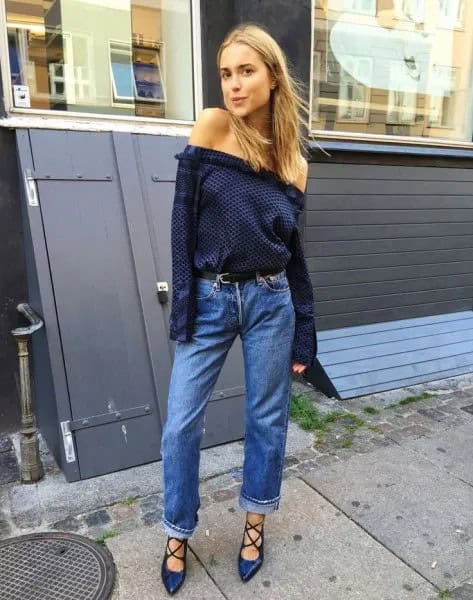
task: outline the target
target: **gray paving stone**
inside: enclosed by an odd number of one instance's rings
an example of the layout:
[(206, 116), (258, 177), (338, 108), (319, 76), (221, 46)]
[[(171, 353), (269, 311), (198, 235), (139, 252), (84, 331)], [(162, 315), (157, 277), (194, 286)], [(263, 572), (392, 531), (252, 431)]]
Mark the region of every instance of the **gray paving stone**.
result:
[(412, 440), (404, 444), (404, 447), (411, 449), (446, 471), (473, 485), (473, 471), (472, 450), (473, 428), (473, 420), (471, 422), (461, 426), (429, 437), (416, 440)]
[(20, 477), (19, 467), (16, 455), (13, 449), (7, 450), (9, 451), (0, 452), (0, 485), (18, 481)]
[[(345, 464), (333, 465), (303, 477), (306, 481), (342, 510), (394, 553), (399, 556), (426, 578), (440, 588), (452, 588), (464, 581), (470, 576), (473, 562), (473, 488), (425, 459), (412, 449), (394, 446), (372, 453), (353, 457)], [(452, 575), (447, 579), (445, 571)]]
[[(117, 589), (111, 600), (167, 600), (169, 596), (160, 580), (160, 568), (164, 553), (166, 542), (166, 534), (159, 527), (150, 527), (127, 533), (120, 534), (116, 537), (106, 540), (106, 545), (112, 552), (118, 573), (118, 584)], [(186, 580), (178, 593), (179, 600), (225, 600), (224, 596), (218, 589), (192, 551), (194, 545), (190, 544), (187, 556), (187, 569)]]
[(426, 436), (432, 433), (430, 429), (419, 425), (410, 425), (410, 426), (395, 430), (387, 433), (386, 436), (392, 440), (400, 444), (404, 444), (408, 440), (413, 438), (417, 438), (421, 437)]
[(140, 504), (144, 513), (151, 510), (155, 510), (162, 506), (163, 502), (162, 496), (158, 494), (153, 494), (145, 497), (140, 500)]
[(120, 522), (125, 520), (132, 519), (138, 517), (140, 512), (140, 508), (137, 499), (133, 504), (119, 503), (112, 506), (107, 509), (111, 517), (114, 522)]
[(235, 489), (225, 489), (223, 490), (218, 490), (212, 493), (212, 498), (217, 502), (221, 502), (237, 496), (237, 490)]
[(0, 539), (4, 538), (9, 537), (9, 536), (11, 532), (11, 528), (7, 520), (0, 520)]
[(74, 532), (79, 530), (80, 525), (80, 521), (76, 518), (71, 516), (61, 521), (54, 523), (50, 528), (60, 531), (70, 531)]
[(42, 515), (43, 513), (41, 504), (39, 500), (37, 485), (19, 485), (11, 487), (8, 491), (9, 508), (12, 519), (15, 525), (21, 529), (33, 528), (39, 526), (42, 522)]
[(12, 450), (13, 446), (12, 439), (8, 436), (1, 436), (0, 439), (0, 453), (7, 452), (11, 450)]
[(84, 516), (84, 519), (88, 527), (93, 527), (105, 525), (111, 521), (111, 517), (106, 509), (103, 509), (90, 513)]
[(160, 522), (162, 514), (162, 509), (160, 508), (156, 508), (158, 509), (148, 511), (142, 515), (142, 521), (144, 525), (148, 526), (155, 525)]
[(244, 525), (244, 515), (234, 500), (215, 504), (202, 512), (197, 530), (193, 539), (192, 547), (212, 578), (228, 600), (247, 598), (278, 600), (304, 600), (308, 598), (319, 600), (427, 600), (434, 591), (433, 587), (333, 506), (301, 480), (295, 478), (284, 481), (281, 508), (266, 519), (265, 531), (265, 562), (259, 573), (245, 585), (239, 579), (236, 563)]
[(465, 584), (451, 591), (450, 597), (454, 600), (473, 600), (473, 584), (469, 583), (465, 583)]

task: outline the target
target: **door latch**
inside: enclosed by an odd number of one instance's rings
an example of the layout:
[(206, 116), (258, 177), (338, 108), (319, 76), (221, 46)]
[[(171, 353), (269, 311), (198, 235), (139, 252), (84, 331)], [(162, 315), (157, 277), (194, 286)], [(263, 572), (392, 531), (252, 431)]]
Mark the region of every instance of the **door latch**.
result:
[(25, 187), (29, 205), (32, 206), (39, 206), (38, 194), (35, 180), (28, 170), (25, 175)]
[(157, 282), (157, 291), (158, 299), (161, 304), (166, 304), (168, 301), (168, 289), (169, 287), (167, 282), (165, 281), (160, 281), (162, 282)]
[(60, 423), (63, 437), (63, 441), (65, 457), (67, 463), (74, 462), (76, 461), (76, 457), (75, 453), (73, 437), (72, 432), (70, 426), (70, 421), (64, 421)]

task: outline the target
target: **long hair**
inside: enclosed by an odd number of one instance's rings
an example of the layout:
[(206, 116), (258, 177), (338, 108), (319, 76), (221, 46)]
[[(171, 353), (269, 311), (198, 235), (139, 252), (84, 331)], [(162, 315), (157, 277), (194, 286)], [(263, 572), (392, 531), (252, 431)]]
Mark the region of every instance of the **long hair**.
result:
[(309, 113), (308, 105), (303, 96), (304, 85), (292, 76), (289, 71), (285, 54), (271, 35), (258, 25), (251, 23), (243, 23), (231, 30), (220, 45), (217, 55), (217, 68), (220, 68), (221, 54), (226, 47), (233, 43), (245, 44), (257, 52), (276, 81), (276, 87), (271, 91), (270, 108), (272, 139), (267, 139), (255, 128), (248, 123), (247, 119), (238, 117), (229, 111), (231, 128), (242, 150), (245, 159), (255, 171), (265, 170), (267, 150), (269, 144), (276, 175), (285, 183), (295, 183), (302, 167), (302, 157), (306, 155), (307, 139), (301, 131), (305, 131), (306, 121), (303, 116)]

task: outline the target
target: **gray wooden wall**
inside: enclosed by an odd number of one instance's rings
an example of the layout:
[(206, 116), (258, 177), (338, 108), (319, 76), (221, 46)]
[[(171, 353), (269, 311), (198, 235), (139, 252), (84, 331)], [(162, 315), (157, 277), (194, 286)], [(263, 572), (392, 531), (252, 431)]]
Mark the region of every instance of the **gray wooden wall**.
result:
[(452, 161), (410, 156), (377, 157), (370, 155), (335, 153), (334, 157), (311, 165), (310, 170), (304, 232), (306, 256), (314, 288), (319, 330), (328, 329), (473, 309), (473, 173), (471, 159)]

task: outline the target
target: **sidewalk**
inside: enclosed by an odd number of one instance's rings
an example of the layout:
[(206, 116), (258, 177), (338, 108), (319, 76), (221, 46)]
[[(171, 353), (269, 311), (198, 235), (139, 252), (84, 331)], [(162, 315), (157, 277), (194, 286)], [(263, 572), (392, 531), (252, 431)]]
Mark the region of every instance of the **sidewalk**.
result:
[[(281, 509), (268, 518), (265, 527), (265, 562), (260, 572), (246, 585), (239, 580), (236, 563), (245, 515), (238, 506), (238, 493), (241, 480), (242, 445), (241, 441), (202, 451), (199, 526), (189, 545), (187, 581), (177, 595), (183, 599), (239, 599), (249, 597), (273, 600), (307, 598), (318, 600), (433, 600), (439, 598), (473, 600), (473, 376), (463, 376), (341, 402), (325, 398), (298, 380), (293, 383), (293, 393), (307, 395), (326, 417), (326, 430), (304, 431), (292, 420), (289, 430)], [(47, 478), (35, 486), (0, 485), (0, 538), (48, 529), (75, 531), (104, 541), (112, 552), (118, 571), (114, 600), (157, 600), (168, 597), (160, 581), (160, 566), (166, 538), (159, 524), (162, 509), (161, 462), (86, 481), (67, 485), (46, 453)]]

